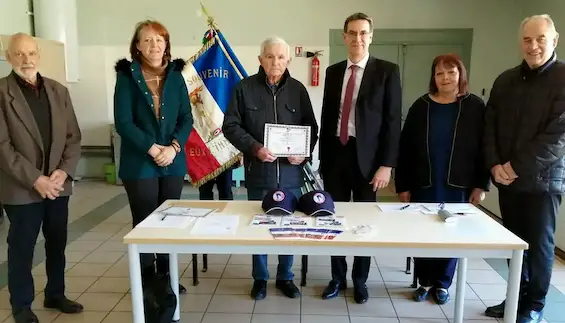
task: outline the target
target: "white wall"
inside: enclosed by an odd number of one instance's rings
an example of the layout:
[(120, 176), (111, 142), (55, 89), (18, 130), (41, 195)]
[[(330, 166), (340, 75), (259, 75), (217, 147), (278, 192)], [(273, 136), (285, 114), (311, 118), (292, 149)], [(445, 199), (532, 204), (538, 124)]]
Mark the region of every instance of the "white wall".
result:
[(26, 13), (29, 9), (28, 0), (0, 0), (0, 34), (8, 35), (19, 32), (31, 33), (30, 17)]
[[(339, 0), (325, 0), (322, 8), (328, 12), (322, 14), (319, 0), (290, 0), (286, 1), (244, 0), (237, 1), (207, 0), (205, 4), (248, 72), (253, 75), (257, 69), (258, 44), (268, 35), (277, 34), (283, 37), (292, 45), (304, 46), (305, 51), (323, 49), (326, 55), (321, 57), (322, 71), (327, 67), (329, 51), (329, 29), (342, 28), (345, 17), (356, 11), (364, 11), (375, 19), (375, 28), (475, 28), (471, 67), (471, 89), (478, 92), (483, 88), (490, 89), (493, 80), (501, 71), (518, 61), (515, 47), (515, 32), (519, 19), (518, 0), (463, 0), (455, 2), (451, 0), (359, 0), (347, 2)], [(79, 40), (81, 47), (81, 81), (70, 86), (78, 117), (84, 132), (84, 145), (109, 145), (108, 125), (112, 123), (113, 65), (118, 58), (128, 56), (127, 47), (136, 22), (148, 18), (154, 18), (163, 22), (170, 30), (173, 44), (173, 56), (188, 58), (196, 52), (206, 28), (205, 17), (197, 17), (198, 1), (175, 1), (175, 5), (165, 6), (152, 0), (79, 0), (78, 5)], [(293, 76), (308, 84), (308, 60), (304, 58), (295, 58), (290, 67)], [(323, 87), (308, 87), (316, 112), (319, 117)]]

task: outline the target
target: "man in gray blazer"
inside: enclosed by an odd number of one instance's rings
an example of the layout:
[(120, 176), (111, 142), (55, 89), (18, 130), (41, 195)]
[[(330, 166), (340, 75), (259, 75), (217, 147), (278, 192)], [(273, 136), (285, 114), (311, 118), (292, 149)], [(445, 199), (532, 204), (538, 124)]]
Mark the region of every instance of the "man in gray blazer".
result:
[(41, 76), (37, 70), (40, 57), (39, 48), (34, 38), (24, 33), (12, 36), (6, 56), (13, 69), (10, 75), (0, 79), (0, 183), (0, 198), (10, 222), (8, 237), (8, 284), (13, 317), (16, 323), (33, 323), (39, 321), (30, 308), (35, 294), (31, 271), (34, 249), (40, 228), (42, 228), (45, 242), (47, 284), (45, 288), (44, 307), (56, 309), (66, 313), (78, 313), (83, 310), (83, 306), (66, 298), (64, 278), (65, 266), (65, 249), (67, 241), (68, 204), (72, 189), (72, 181), (80, 156), (81, 134), (67, 88), (54, 80)]

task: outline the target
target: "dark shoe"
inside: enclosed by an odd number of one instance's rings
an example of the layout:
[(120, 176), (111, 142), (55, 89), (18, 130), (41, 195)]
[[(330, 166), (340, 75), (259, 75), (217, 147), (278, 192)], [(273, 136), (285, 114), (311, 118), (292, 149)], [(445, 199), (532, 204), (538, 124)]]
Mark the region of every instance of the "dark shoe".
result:
[(543, 311), (537, 311), (531, 310), (524, 313), (518, 315), (517, 323), (538, 323), (542, 322), (543, 318)]
[(503, 303), (494, 306), (488, 307), (487, 308), (485, 311), (485, 315), (489, 317), (498, 318), (503, 318), (504, 316), (505, 301), (501, 302)]
[(256, 300), (261, 300), (265, 298), (266, 297), (267, 287), (267, 281), (259, 280), (255, 280), (257, 281), (254, 281), (253, 287), (251, 291), (251, 297)]
[(336, 297), (339, 295), (339, 291), (348, 289), (347, 288), (346, 282), (342, 283), (336, 280), (332, 280), (323, 292), (322, 297), (324, 299), (331, 299)]
[(412, 296), (414, 301), (419, 302), (426, 300), (429, 294), (429, 290), (426, 290), (424, 287), (420, 286), (419, 288), (414, 291)]
[(301, 296), (300, 291), (297, 287), (293, 282), (292, 280), (277, 280), (276, 283), (276, 288), (280, 290), (286, 297), (291, 298), (296, 298)]
[(187, 290), (186, 289), (183, 285), (179, 284), (179, 294), (186, 294)]
[(434, 297), (435, 300), (438, 305), (443, 305), (447, 303), (450, 300), (450, 296), (448, 291), (447, 290), (442, 288), (439, 288), (435, 290)]
[(39, 321), (37, 317), (33, 312), (31, 309), (23, 309), (15, 312), (13, 314), (14, 319), (15, 323), (39, 323)]
[(369, 295), (368, 290), (366, 285), (362, 285), (364, 286), (356, 287), (354, 289), (354, 299), (356, 303), (361, 304), (362, 304), (366, 303), (369, 297)]
[(62, 312), (62, 313), (71, 314), (79, 313), (83, 311), (83, 306), (76, 302), (70, 300), (64, 297), (57, 299), (44, 299), (44, 308), (56, 309)]

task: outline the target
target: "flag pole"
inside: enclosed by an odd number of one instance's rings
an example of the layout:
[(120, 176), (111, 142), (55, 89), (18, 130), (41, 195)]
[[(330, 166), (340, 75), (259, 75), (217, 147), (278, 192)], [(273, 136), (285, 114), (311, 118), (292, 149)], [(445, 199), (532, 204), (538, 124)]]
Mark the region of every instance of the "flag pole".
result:
[(214, 30), (217, 30), (218, 28), (213, 17), (211, 16), (210, 15), (207, 10), (204, 6), (201, 0), (200, 4), (202, 13), (207, 17), (207, 22), (209, 27)]

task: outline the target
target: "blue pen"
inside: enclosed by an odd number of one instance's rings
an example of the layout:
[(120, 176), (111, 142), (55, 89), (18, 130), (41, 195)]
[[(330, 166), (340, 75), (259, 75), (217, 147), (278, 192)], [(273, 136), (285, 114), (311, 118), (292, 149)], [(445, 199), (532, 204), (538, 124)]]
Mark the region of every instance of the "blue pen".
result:
[(406, 205), (404, 206), (403, 206), (399, 209), (402, 210), (403, 210), (409, 207), (411, 205)]

